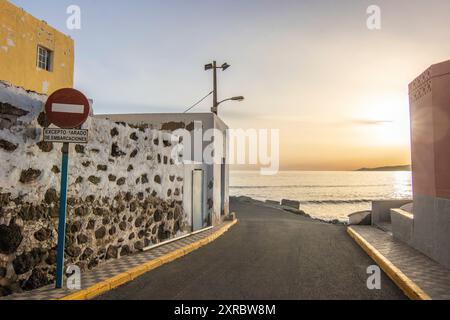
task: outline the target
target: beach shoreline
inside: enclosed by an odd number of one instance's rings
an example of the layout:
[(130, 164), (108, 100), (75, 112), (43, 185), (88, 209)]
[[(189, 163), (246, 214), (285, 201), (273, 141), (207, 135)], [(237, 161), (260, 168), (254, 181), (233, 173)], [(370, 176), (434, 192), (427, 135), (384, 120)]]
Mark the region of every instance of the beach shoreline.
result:
[(230, 176), (230, 196), (246, 196), (264, 202), (281, 202), (284, 198), (299, 202), (299, 209), (304, 211), (312, 217), (326, 221), (332, 221), (336, 219), (346, 223), (350, 214), (357, 212), (370, 211), (372, 207), (372, 202), (381, 200), (408, 199), (412, 197), (412, 183), (411, 174), (407, 172), (329, 172), (322, 171), (318, 172), (298, 171), (292, 172), (280, 171), (278, 175), (269, 177), (261, 176), (257, 172), (241, 171), (231, 171)]

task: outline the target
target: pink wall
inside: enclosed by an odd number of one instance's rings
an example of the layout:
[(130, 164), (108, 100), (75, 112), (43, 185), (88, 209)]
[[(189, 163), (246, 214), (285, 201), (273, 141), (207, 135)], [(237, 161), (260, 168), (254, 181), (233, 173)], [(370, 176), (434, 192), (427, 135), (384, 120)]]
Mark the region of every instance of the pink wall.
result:
[(414, 195), (422, 195), (450, 199), (450, 61), (446, 61), (432, 66), (409, 85), (410, 96), (411, 122), (412, 132), (412, 148), (413, 182)]

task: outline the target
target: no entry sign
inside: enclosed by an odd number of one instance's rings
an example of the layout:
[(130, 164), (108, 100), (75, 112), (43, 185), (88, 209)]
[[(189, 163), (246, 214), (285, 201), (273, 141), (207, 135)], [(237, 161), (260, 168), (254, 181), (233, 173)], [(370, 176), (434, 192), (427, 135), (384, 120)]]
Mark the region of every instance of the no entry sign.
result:
[(67, 88), (65, 89), (61, 89), (53, 93), (48, 99), (45, 106), (45, 112), (49, 121), (57, 127), (65, 129), (73, 129), (82, 125), (88, 118), (90, 111), (90, 107), (88, 99), (80, 92), (74, 89)]
[(45, 112), (49, 122), (60, 128), (46, 128), (43, 133), (45, 142), (63, 143), (62, 154), (60, 202), (59, 211), (58, 237), (56, 275), (56, 288), (60, 289), (63, 285), (64, 273), (64, 262), (67, 204), (68, 171), (69, 169), (69, 143), (88, 143), (88, 130), (82, 130), (78, 128), (87, 120), (90, 113), (90, 107), (88, 99), (80, 92), (74, 89), (60, 89), (52, 94), (48, 99), (45, 105)]

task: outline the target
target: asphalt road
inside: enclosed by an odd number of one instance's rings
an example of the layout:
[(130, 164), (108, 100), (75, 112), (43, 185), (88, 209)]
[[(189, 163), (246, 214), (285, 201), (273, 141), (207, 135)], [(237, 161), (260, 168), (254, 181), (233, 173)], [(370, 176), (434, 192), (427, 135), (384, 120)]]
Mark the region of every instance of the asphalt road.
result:
[(300, 299), (407, 299), (388, 277), (382, 274), (381, 281), (381, 290), (369, 290), (366, 284), (368, 276), (366, 272), (367, 267), (375, 264), (346, 233), (345, 227), (322, 223), (279, 210), (270, 208), (260, 203), (232, 200), (231, 209), (237, 213), (239, 220), (238, 224), (216, 241), (182, 258), (148, 273), (133, 281), (98, 298), (102, 300), (116, 299), (123, 300), (144, 300), (149, 299), (188, 300), (273, 299), (295, 300)]

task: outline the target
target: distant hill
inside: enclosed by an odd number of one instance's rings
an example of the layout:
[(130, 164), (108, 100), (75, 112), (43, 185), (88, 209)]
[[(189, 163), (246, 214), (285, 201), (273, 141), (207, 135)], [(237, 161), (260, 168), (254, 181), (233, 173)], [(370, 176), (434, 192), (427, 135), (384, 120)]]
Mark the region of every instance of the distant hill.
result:
[(401, 165), (397, 166), (390, 166), (375, 168), (362, 168), (355, 171), (411, 171), (411, 165)]

